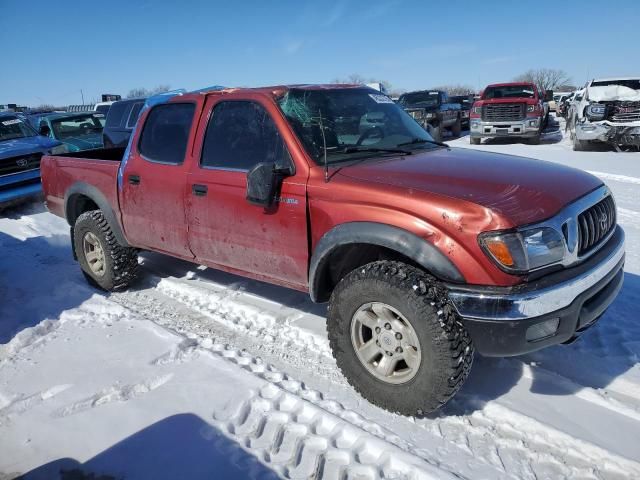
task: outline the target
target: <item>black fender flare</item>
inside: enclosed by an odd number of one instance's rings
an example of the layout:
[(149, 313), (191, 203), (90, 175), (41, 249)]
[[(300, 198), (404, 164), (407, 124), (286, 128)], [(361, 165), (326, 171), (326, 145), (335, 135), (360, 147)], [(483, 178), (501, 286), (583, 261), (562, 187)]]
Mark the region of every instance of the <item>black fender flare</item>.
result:
[(369, 244), (381, 246), (397, 252), (414, 261), (440, 280), (452, 283), (464, 283), (464, 277), (451, 260), (434, 245), (414, 234), (401, 228), (385, 224), (373, 222), (349, 222), (337, 226), (325, 233), (318, 243), (311, 257), (309, 273), (309, 287), (311, 299), (315, 302), (327, 301), (321, 294), (321, 289), (324, 282), (331, 253), (335, 248), (350, 244)]
[(64, 203), (65, 217), (72, 229), (74, 225), (73, 210), (71, 207), (71, 202), (74, 197), (78, 195), (84, 196), (92, 200), (102, 212), (119, 244), (125, 247), (130, 246), (126, 239), (116, 215), (107, 199), (101, 191), (92, 185), (82, 182), (76, 182), (68, 188), (65, 194)]

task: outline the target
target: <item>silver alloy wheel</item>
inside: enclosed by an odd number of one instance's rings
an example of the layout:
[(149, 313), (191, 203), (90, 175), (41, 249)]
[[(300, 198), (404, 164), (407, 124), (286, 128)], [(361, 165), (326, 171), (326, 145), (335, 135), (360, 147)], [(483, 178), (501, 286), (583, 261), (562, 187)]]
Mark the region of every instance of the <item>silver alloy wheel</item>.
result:
[(83, 249), (84, 255), (91, 272), (100, 277), (102, 277), (105, 273), (106, 263), (106, 259), (103, 247), (98, 237), (91, 232), (87, 232), (83, 238)]
[(352, 317), (350, 332), (352, 344), (358, 358), (367, 371), (377, 378), (387, 383), (394, 384), (401, 384), (409, 381), (417, 374), (421, 361), (421, 353), (420, 344), (416, 333), (410, 322), (396, 309), (386, 304), (377, 302), (363, 304)]

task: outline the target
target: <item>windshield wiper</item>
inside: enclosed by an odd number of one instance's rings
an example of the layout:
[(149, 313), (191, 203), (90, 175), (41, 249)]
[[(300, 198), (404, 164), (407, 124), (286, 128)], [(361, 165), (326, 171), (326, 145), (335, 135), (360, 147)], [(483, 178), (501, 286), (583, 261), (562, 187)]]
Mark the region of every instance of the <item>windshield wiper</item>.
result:
[(424, 143), (428, 143), (444, 147), (450, 147), (446, 143), (440, 142), (433, 140), (415, 138), (407, 142), (401, 143), (397, 145), (398, 147), (417, 144)]
[(343, 148), (342, 153), (370, 152), (387, 153), (396, 153), (406, 155), (411, 155), (413, 152), (404, 149), (396, 148), (383, 148), (371, 147), (351, 146)]

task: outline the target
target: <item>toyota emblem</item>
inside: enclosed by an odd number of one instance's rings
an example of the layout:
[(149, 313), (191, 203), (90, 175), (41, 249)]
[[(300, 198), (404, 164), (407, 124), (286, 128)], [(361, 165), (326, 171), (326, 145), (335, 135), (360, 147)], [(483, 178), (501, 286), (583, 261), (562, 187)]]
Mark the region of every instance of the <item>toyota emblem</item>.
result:
[(602, 213), (599, 220), (601, 230), (606, 230), (606, 229), (608, 225), (608, 217), (606, 213)]
[(27, 159), (23, 158), (21, 158), (16, 161), (17, 166), (21, 167), (25, 167), (29, 164), (28, 163)]

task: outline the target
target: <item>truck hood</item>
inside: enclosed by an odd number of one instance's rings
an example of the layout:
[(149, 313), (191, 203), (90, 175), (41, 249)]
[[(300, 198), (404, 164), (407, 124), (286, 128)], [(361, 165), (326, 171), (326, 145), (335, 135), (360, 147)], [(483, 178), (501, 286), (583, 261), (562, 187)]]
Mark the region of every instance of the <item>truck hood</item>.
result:
[(60, 142), (41, 136), (34, 136), (30, 137), (19, 138), (11, 140), (0, 141), (0, 160), (3, 159), (24, 155), (37, 152), (44, 152), (60, 144)]
[(406, 189), (409, 196), (413, 189), (459, 199), (486, 207), (510, 220), (515, 227), (544, 220), (558, 213), (563, 207), (601, 185), (599, 179), (583, 171), (544, 161), (515, 156), (456, 148), (419, 151), (412, 155), (374, 160), (340, 169), (338, 175), (367, 182), (375, 182)]
[(434, 112), (438, 110), (439, 109), (439, 105), (432, 106), (434, 105), (429, 106), (425, 105), (416, 104), (414, 105), (407, 105), (403, 106), (403, 109), (408, 112), (413, 111), (421, 111)]

